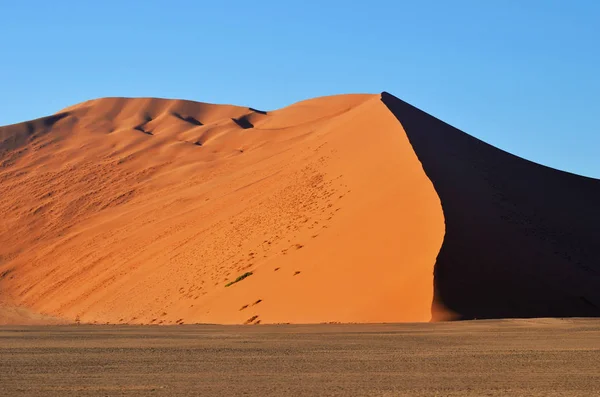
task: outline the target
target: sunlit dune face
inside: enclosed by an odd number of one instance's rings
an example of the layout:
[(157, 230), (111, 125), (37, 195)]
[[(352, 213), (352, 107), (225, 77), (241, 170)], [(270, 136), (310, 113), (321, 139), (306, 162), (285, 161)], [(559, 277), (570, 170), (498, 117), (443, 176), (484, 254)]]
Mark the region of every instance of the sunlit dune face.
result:
[(0, 129), (2, 197), (0, 201), (0, 272), (11, 270), (0, 282), (3, 300), (39, 313), (85, 322), (173, 324), (192, 323), (285, 323), (430, 321), (433, 295), (433, 267), (444, 236), (444, 218), (439, 200), (400, 124), (375, 95), (347, 95), (305, 101), (277, 111), (169, 100), (108, 98), (77, 105), (54, 117)]

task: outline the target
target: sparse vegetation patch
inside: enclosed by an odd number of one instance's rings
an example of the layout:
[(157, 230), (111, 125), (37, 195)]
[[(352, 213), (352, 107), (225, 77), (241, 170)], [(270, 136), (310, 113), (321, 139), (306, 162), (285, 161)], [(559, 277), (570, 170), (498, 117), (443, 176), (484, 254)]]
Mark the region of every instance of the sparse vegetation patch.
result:
[(233, 281), (225, 285), (225, 287), (228, 287), (245, 279), (253, 274), (252, 272), (247, 272), (239, 276)]

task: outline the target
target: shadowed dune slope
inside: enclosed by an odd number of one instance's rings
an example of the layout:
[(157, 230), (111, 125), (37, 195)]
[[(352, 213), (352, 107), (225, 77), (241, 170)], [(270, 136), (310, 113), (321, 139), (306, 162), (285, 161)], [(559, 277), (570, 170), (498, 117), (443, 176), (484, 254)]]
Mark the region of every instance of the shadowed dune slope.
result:
[(600, 181), (556, 170), (527, 161), (493, 147), (448, 125), (387, 93), (382, 93), (382, 100), (401, 123), (426, 173), (433, 183), (442, 203), (446, 225), (444, 241), (435, 266), (435, 289), (434, 318), (444, 318), (446, 314), (436, 312), (436, 308), (447, 308), (461, 318), (550, 317), (600, 316)]
[(50, 316), (86, 322), (174, 324), (203, 322), (228, 323), (429, 321), (433, 293), (433, 266), (444, 236), (444, 220), (440, 200), (399, 123), (376, 95), (346, 95), (312, 99), (272, 112), (234, 106), (149, 98), (104, 98), (75, 105), (47, 118), (0, 128), (0, 302), (36, 320)]

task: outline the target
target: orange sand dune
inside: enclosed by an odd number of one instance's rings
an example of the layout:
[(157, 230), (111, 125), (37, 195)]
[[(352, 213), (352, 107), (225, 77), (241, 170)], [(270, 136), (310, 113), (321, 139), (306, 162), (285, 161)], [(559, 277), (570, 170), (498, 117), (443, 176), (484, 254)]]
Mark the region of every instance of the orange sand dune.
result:
[[(159, 99), (107, 98), (85, 102), (46, 118), (0, 128), (0, 295), (5, 302), (45, 315), (86, 322), (135, 323), (229, 323), (429, 321), (433, 296), (433, 269), (445, 232), (441, 203), (400, 123), (381, 101), (379, 95), (347, 95), (312, 99), (269, 113), (248, 108)], [(247, 272), (253, 273), (237, 283), (225, 286)]]
[(45, 118), (0, 128), (0, 323), (74, 321), (97, 323), (246, 323), (391, 322), (478, 318), (600, 316), (600, 182), (535, 164), (492, 147), (385, 93), (378, 95), (345, 95), (311, 99), (271, 113), (243, 107), (161, 99), (105, 98), (82, 103)]

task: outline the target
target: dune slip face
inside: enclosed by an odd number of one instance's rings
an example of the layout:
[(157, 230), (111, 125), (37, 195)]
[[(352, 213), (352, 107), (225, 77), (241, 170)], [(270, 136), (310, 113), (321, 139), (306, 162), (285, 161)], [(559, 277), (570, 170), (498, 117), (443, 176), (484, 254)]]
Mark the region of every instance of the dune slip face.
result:
[(429, 321), (433, 296), (433, 268), (444, 237), (444, 216), (440, 200), (399, 122), (380, 100), (380, 95), (344, 95), (307, 100), (273, 112), (244, 107), (152, 98), (104, 98), (75, 105), (49, 117), (0, 128), (0, 302), (7, 308), (22, 308), (17, 317), (14, 309), (0, 310), (6, 324), (48, 318), (87, 323), (160, 324), (213, 323), (231, 324)]
[(402, 125), (427, 175), (431, 180), (441, 201), (445, 220), (445, 238), (435, 264), (435, 299), (433, 307), (433, 319), (455, 318), (470, 319), (520, 317), (593, 317), (600, 316), (600, 185), (600, 181), (556, 170), (522, 159), (491, 146), (435, 118), (387, 93), (382, 93), (382, 100)]

